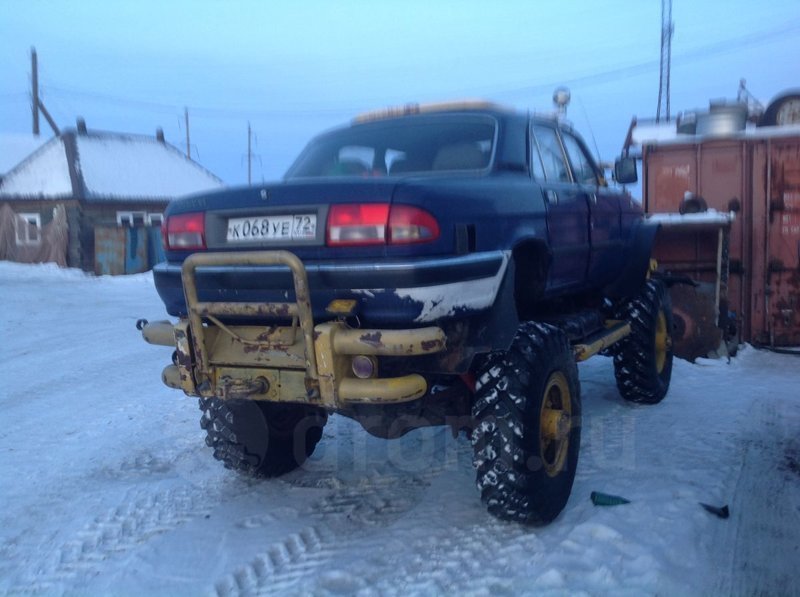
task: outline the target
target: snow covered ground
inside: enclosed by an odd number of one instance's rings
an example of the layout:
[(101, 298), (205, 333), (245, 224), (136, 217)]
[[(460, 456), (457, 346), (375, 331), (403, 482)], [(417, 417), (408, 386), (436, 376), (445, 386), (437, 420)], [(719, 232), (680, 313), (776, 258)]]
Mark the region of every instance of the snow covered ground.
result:
[[(465, 592), (473, 594), (799, 594), (800, 543), (800, 359), (746, 348), (733, 361), (676, 362), (671, 391), (662, 404), (648, 407), (626, 404), (617, 396), (610, 359), (598, 357), (580, 367), (585, 416), (581, 457), (572, 496), (563, 514), (548, 528), (527, 528), (494, 520), (483, 509), (474, 486), (470, 445), (444, 429), (420, 430), (392, 443), (370, 437), (351, 421), (333, 416), (314, 457), (300, 470), (268, 483), (246, 480), (223, 468), (204, 445), (196, 402), (161, 385), (160, 373), (171, 351), (145, 344), (134, 326), (136, 318), (161, 319), (164, 313), (149, 275), (95, 278), (76, 271), (0, 262), (0, 408), (0, 593), (135, 594), (432, 594)], [(632, 504), (605, 508), (593, 506), (588, 496), (593, 489), (627, 497)], [(729, 504), (731, 517), (724, 521), (703, 510), (697, 503)]]

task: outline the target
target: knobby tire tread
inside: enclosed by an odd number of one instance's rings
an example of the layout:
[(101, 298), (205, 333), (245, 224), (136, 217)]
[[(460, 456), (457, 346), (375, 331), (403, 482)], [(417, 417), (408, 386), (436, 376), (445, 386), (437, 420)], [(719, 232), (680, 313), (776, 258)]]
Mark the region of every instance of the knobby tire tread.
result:
[(615, 377), (618, 389), (623, 398), (631, 402), (643, 404), (654, 404), (660, 402), (666, 394), (670, 383), (673, 357), (671, 349), (667, 352), (667, 359), (663, 370), (660, 374), (657, 369), (654, 342), (657, 318), (660, 310), (665, 309), (668, 332), (671, 332), (672, 322), (671, 303), (668, 291), (662, 282), (648, 279), (639, 295), (627, 303), (618, 317), (629, 322), (631, 326), (631, 334), (623, 339), (614, 354)]
[[(222, 462), (225, 467), (251, 477), (276, 477), (296, 469), (310, 456), (322, 436), (322, 429), (327, 418), (324, 412), (317, 408), (303, 405), (275, 405), (244, 400), (224, 400), (215, 397), (198, 399), (202, 414), (199, 426), (206, 432), (205, 444), (212, 448), (214, 458)], [(294, 429), (278, 431), (271, 427), (269, 410), (276, 407), (292, 409), (292, 417), (296, 418), (303, 437), (298, 437)]]
[[(528, 322), (521, 325), (509, 350), (488, 354), (476, 371), (476, 395), (473, 407), (475, 426), (472, 437), (476, 483), (489, 512), (499, 518), (535, 525), (547, 524), (561, 512), (568, 499), (574, 477), (580, 438), (580, 405), (577, 369), (567, 338), (559, 329), (546, 324)], [(573, 404), (573, 425), (566, 468), (555, 480), (545, 475), (539, 454), (538, 417), (541, 396), (535, 396), (535, 389), (540, 388), (554, 369), (561, 369), (569, 381)]]

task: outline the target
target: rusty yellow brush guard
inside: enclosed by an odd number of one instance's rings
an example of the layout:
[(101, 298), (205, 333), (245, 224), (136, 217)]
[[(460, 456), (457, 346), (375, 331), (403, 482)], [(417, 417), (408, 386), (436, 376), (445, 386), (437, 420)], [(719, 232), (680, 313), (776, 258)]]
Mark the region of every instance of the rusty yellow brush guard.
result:
[(571, 395), (568, 382), (563, 373), (556, 371), (550, 375), (547, 381), (541, 406), (539, 435), (540, 451), (543, 466), (547, 475), (553, 478), (564, 469), (568, 451), (572, 424), (572, 412)]
[[(341, 319), (314, 325), (306, 270), (301, 260), (288, 251), (251, 251), (228, 253), (198, 253), (187, 257), (182, 268), (182, 278), (187, 306), (187, 320), (174, 327), (177, 361), (165, 371), (165, 383), (194, 395), (290, 402), (307, 402), (323, 406), (336, 407), (348, 402), (390, 403), (414, 400), (427, 392), (427, 383), (421, 375), (413, 374), (392, 378), (357, 379), (352, 375), (352, 358), (357, 355), (410, 357), (444, 351), (446, 338), (442, 329), (437, 327), (401, 330), (350, 329)], [(198, 268), (220, 266), (263, 266), (282, 265), (290, 269), (294, 281), (295, 301), (270, 303), (217, 301), (199, 301), (196, 277)], [(292, 324), (282, 326), (236, 325), (222, 322), (227, 318), (239, 319), (248, 318), (282, 319)], [(142, 331), (151, 342), (162, 344), (169, 338), (169, 322), (159, 322), (159, 327), (151, 326)], [(339, 309), (350, 313), (353, 307), (340, 300)]]

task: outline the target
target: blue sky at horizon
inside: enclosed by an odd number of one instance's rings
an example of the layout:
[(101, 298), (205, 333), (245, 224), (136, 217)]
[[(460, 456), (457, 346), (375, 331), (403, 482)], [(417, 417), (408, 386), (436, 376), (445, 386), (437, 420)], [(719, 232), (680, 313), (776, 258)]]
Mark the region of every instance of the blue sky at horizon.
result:
[[(189, 108), (193, 156), (231, 185), (246, 182), (246, 133), (248, 120), (255, 134), (254, 182), (278, 178), (310, 137), (365, 110), (406, 103), (480, 97), (526, 109), (550, 111), (553, 88), (566, 83), (573, 94), (568, 116), (606, 161), (618, 153), (632, 116), (651, 117), (656, 113), (661, 5), (660, 0), (455, 2), (358, 0), (284, 2), (177, 0), (169, 2), (2, 0), (0, 4), (0, 133), (30, 133), (30, 46), (38, 50), (42, 99), (60, 127), (74, 126), (76, 116), (84, 116), (89, 128), (150, 134), (160, 125), (171, 143), (184, 148), (183, 107)], [(735, 97), (740, 77), (747, 79), (749, 89), (763, 102), (787, 88), (800, 86), (800, 0), (763, 3), (741, 0), (694, 2), (673, 0), (672, 112), (706, 106), (710, 98)], [(49, 127), (42, 121), (43, 136), (50, 136)]]

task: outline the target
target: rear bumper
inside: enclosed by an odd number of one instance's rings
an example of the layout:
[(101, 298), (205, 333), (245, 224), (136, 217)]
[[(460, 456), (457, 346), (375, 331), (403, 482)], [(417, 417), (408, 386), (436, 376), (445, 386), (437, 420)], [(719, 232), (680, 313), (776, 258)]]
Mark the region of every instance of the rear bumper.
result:
[[(334, 409), (358, 403), (389, 404), (413, 400), (425, 395), (428, 386), (425, 377), (412, 373), (397, 377), (355, 378), (350, 371), (351, 359), (357, 355), (392, 356), (411, 357), (439, 352), (445, 349), (446, 337), (439, 327), (429, 327), (411, 330), (352, 330), (339, 323), (319, 324), (314, 331), (315, 382), (310, 382), (306, 346), (293, 328), (273, 328), (266, 334), (263, 328), (235, 326), (221, 332), (213, 329), (205, 333), (202, 350), (206, 353), (207, 363), (203, 368), (191, 339), (188, 323), (184, 321), (176, 325), (166, 322), (147, 323), (141, 332), (148, 343), (176, 347), (176, 363), (167, 366), (162, 373), (162, 381), (168, 386), (196, 396), (214, 396), (225, 399), (243, 398), (277, 402), (307, 403)], [(286, 342), (287, 337), (295, 340), (290, 344)]]
[[(212, 397), (310, 403), (329, 408), (337, 408), (353, 402), (393, 403), (413, 400), (425, 394), (428, 384), (422, 376), (414, 373), (392, 378), (380, 378), (377, 356), (412, 357), (445, 351), (446, 336), (441, 328), (433, 326), (403, 330), (353, 329), (342, 319), (314, 325), (305, 266), (294, 254), (285, 251), (257, 252), (194, 254), (182, 266), (182, 279), (187, 301), (188, 316), (174, 327), (168, 321), (143, 325), (142, 334), (149, 343), (175, 345), (174, 363), (164, 371), (163, 378), (167, 385), (183, 389), (187, 394)], [(196, 273), (203, 267), (240, 266), (266, 266), (281, 264), (291, 271), (296, 300), (292, 302), (258, 303), (200, 300)], [(268, 314), (291, 318), (291, 326), (233, 325), (222, 323), (221, 317), (261, 318)]]
[[(446, 258), (439, 258), (353, 262), (305, 262), (315, 319), (326, 317), (325, 308), (332, 300), (347, 298), (358, 300), (358, 317), (364, 322), (387, 324), (429, 323), (443, 318), (463, 316), (486, 309), (493, 304), (507, 268), (509, 253), (502, 251), (493, 251)], [(294, 297), (292, 275), (288, 267), (277, 265), (261, 266), (227, 265), (198, 267), (195, 274), (198, 295), (201, 301), (262, 302), (293, 301)], [(156, 287), (170, 314), (183, 318), (187, 313), (181, 277), (181, 263), (160, 263), (153, 270)]]

